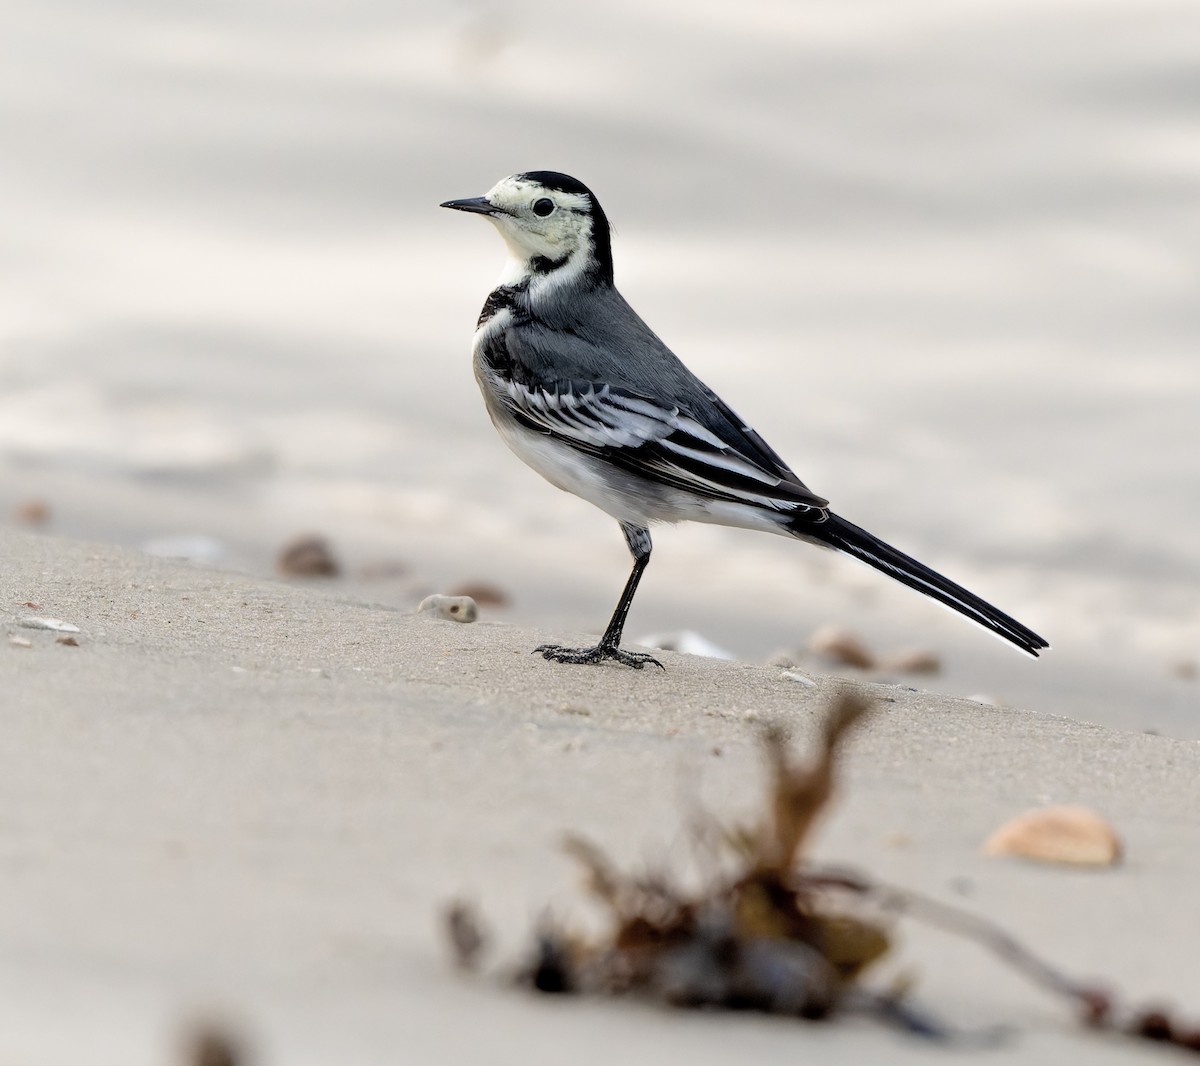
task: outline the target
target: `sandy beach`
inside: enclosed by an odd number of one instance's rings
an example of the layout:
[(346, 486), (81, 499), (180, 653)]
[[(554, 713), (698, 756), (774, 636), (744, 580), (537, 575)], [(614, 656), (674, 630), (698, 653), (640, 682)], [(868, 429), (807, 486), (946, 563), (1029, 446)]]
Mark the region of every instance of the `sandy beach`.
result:
[[(1200, 315), (1200, 16), (1187, 0), (695, 2), (568, 7), (539, 0), (356, 0), (191, 7), (13, 0), (0, 38), (0, 718), (0, 1061), (29, 1064), (163, 1064), (187, 1019), (211, 1013), (245, 1035), (261, 1064), (735, 1061), (927, 1062), (931, 1050), (866, 1023), (812, 1029), (760, 1018), (683, 1017), (625, 1004), (545, 1001), (453, 973), (434, 927), (438, 906), (455, 893), (477, 900), (511, 958), (544, 906), (576, 907), (575, 874), (555, 846), (564, 829), (583, 830), (630, 863), (686, 853), (686, 818), (698, 800), (734, 819), (760, 797), (758, 729), (777, 719), (802, 743), (834, 687), (864, 685), (882, 702), (849, 754), (847, 789), (820, 839), (819, 857), (983, 910), (1078, 974), (1112, 975), (1133, 995), (1200, 1009), (1193, 905), (1200, 827)], [(472, 324), (503, 260), (495, 233), (436, 204), (482, 193), (504, 174), (543, 167), (573, 173), (595, 190), (615, 224), (616, 283), (642, 315), (838, 511), (974, 590), (1051, 639), (1055, 650), (1034, 663), (874, 572), (780, 537), (700, 526), (661, 529), (625, 635), (696, 631), (733, 660), (666, 654), (667, 674), (557, 668), (527, 655), (534, 644), (599, 630), (629, 569), (614, 522), (544, 483), (502, 448), (486, 418), (468, 364)], [(1151, 1061), (1154, 1050), (1101, 1042), (972, 950), (914, 931), (895, 962), (916, 976), (920, 1002), (962, 1024), (1015, 1023), (1021, 1035), (991, 1061)], [(1087, 874), (984, 859), (979, 843), (1001, 821), (1030, 805), (1088, 803), (1112, 819), (1129, 847), (1123, 867)], [(854, 632), (881, 658), (912, 649), (936, 658), (938, 672), (855, 671), (804, 651), (826, 625)], [(413, 616), (421, 597), (471, 582), (494, 586), (506, 599), (468, 627)], [(306, 532), (328, 538), (341, 574), (319, 583), (281, 581), (279, 551)], [(78, 625), (78, 648), (19, 623), (33, 613)], [(813, 688), (766, 664), (779, 651), (797, 657)]]
[[(776, 668), (663, 653), (667, 672), (557, 667), (527, 653), (552, 633), (485, 621), (462, 626), (353, 600), (317, 587), (284, 585), (97, 545), (3, 532), (0, 680), (5, 696), (0, 778), (5, 865), (0, 890), (0, 1054), (11, 1063), (161, 1064), (188, 1018), (214, 1015), (243, 1035), (260, 1063), (548, 1062), (567, 1053), (577, 1062), (732, 1059), (927, 1062), (929, 1047), (864, 1021), (823, 1027), (759, 1018), (679, 1015), (629, 1004), (548, 1000), (454, 973), (438, 934), (437, 909), (453, 895), (475, 900), (496, 932), (499, 954), (515, 959), (545, 905), (588, 922), (573, 869), (556, 848), (564, 830), (584, 832), (626, 863), (680, 861), (687, 853), (687, 821), (702, 805), (731, 820), (754, 810), (763, 789), (758, 736), (763, 721), (781, 722), (801, 745), (838, 678), (817, 675), (809, 688)], [(1200, 752), (1192, 742), (1112, 730), (1057, 716), (990, 707), (895, 686), (865, 686), (881, 702), (850, 750), (844, 792), (821, 835), (817, 858), (980, 909), (1080, 976), (1111, 975), (1132, 997), (1194, 1008), (1200, 980), (1187, 903), (1199, 871)], [(893, 971), (914, 974), (920, 1004), (961, 1025), (1014, 1024), (1020, 1032), (988, 1061), (1164, 1062), (1163, 1052), (1079, 1034), (1070, 1015), (970, 947), (918, 929), (906, 933)], [(1124, 866), (1083, 872), (982, 857), (981, 840), (1018, 810), (1048, 803), (1088, 803), (1114, 821), (1127, 846)], [(20, 624), (26, 600), (79, 629), (76, 648)], [(974, 1059), (980, 1052), (938, 1050), (947, 1061)]]

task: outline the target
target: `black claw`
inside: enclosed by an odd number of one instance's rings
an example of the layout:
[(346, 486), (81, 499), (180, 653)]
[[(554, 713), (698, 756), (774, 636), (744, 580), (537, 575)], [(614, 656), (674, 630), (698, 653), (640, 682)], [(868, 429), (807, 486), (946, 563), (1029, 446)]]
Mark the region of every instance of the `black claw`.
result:
[(665, 666), (657, 659), (646, 653), (624, 651), (614, 645), (601, 644), (590, 648), (570, 648), (553, 644), (545, 644), (534, 649), (533, 654), (540, 654), (547, 660), (570, 664), (595, 664), (609, 658), (631, 668), (641, 670), (648, 663), (652, 663), (665, 671)]

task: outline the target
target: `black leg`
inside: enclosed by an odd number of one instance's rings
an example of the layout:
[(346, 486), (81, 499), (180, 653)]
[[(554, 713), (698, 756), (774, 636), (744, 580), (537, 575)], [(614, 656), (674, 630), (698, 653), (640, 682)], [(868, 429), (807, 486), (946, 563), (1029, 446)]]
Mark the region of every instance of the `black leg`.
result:
[(566, 663), (598, 663), (608, 658), (636, 669), (642, 669), (648, 662), (665, 669), (662, 663), (649, 654), (622, 651), (619, 646), (628, 613), (641, 577), (649, 561), (652, 547), (649, 529), (621, 521), (620, 525), (634, 560), (633, 568), (612, 616), (599, 644), (590, 648), (571, 648), (550, 644), (540, 646), (534, 650), (546, 659)]

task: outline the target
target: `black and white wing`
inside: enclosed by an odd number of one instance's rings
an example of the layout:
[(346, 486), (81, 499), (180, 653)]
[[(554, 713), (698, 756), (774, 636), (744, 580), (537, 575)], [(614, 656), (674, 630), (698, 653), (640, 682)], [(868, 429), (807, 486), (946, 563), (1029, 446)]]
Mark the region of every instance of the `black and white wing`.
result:
[(708, 499), (744, 504), (776, 511), (823, 510), (828, 503), (811, 492), (753, 430), (747, 428), (712, 392), (705, 392), (711, 407), (704, 420), (679, 406), (665, 404), (617, 386), (565, 380), (541, 385), (508, 378), (495, 380), (503, 403), (516, 421), (529, 430), (551, 436), (561, 443), (600, 458), (637, 476)]

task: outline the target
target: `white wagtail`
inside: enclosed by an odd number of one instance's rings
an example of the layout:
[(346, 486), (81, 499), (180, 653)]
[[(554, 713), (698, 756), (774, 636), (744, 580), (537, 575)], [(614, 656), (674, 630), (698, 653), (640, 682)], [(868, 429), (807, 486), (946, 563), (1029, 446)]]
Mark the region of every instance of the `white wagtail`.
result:
[(580, 181), (560, 173), (537, 170), (504, 178), (483, 197), (447, 201), (440, 206), (483, 215), (497, 227), (510, 256), (478, 319), (473, 346), (475, 374), (494, 425), (511, 450), (554, 485), (581, 497), (617, 519), (634, 559), (632, 571), (601, 641), (591, 649), (544, 645), (535, 651), (562, 663), (595, 663), (609, 658), (638, 669), (658, 661), (648, 654), (621, 650), (619, 643), (634, 594), (651, 555), (650, 523), (695, 520), (786, 535), (844, 552), (956, 611), (1034, 657), (1049, 645), (1043, 638), (977, 596), (830, 511), (827, 502), (810, 491), (767, 443), (689, 370), (646, 325), (615, 288), (609, 222), (596, 197)]

